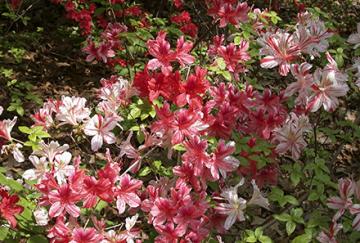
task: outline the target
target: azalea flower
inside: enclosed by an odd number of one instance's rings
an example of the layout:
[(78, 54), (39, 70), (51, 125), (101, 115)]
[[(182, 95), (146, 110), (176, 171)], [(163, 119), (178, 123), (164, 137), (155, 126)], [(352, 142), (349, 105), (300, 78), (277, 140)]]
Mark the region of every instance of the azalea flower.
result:
[(142, 184), (142, 181), (136, 179), (132, 179), (129, 174), (126, 174), (120, 178), (119, 184), (117, 188), (115, 189), (116, 203), (117, 208), (119, 213), (120, 214), (124, 213), (126, 204), (128, 204), (130, 207), (135, 208), (141, 205), (141, 201), (138, 195), (137, 196), (137, 191), (141, 188)]
[(358, 48), (360, 45), (360, 23), (357, 23), (357, 33), (354, 33), (350, 35), (347, 41), (352, 44), (354, 44), (354, 49)]
[(284, 125), (280, 128), (276, 128), (274, 131), (275, 137), (274, 135), (273, 141), (277, 143), (276, 152), (280, 154), (283, 154), (289, 151), (294, 159), (298, 159), (300, 157), (301, 151), (305, 148), (307, 144), (303, 137), (304, 132), (309, 130), (310, 127), (309, 122), (307, 117), (303, 115), (299, 117), (294, 113), (291, 113), (288, 118)]
[(352, 180), (348, 179), (343, 179), (343, 178), (339, 180), (338, 185), (340, 197), (335, 196), (331, 197), (327, 200), (327, 206), (332, 209), (336, 209), (338, 210), (336, 214), (335, 214), (333, 218), (333, 222), (336, 222), (345, 212), (345, 210), (351, 208), (353, 204), (352, 201), (351, 196), (354, 194), (355, 186)]
[(91, 148), (93, 151), (97, 151), (98, 149), (102, 147), (103, 142), (104, 140), (107, 144), (111, 144), (115, 143), (116, 139), (115, 135), (110, 131), (116, 127), (118, 120), (116, 117), (105, 117), (105, 118), (98, 114), (91, 118), (86, 124), (84, 129), (84, 133), (89, 136), (93, 136), (92, 140), (91, 141)]
[(0, 217), (4, 218), (10, 224), (11, 228), (15, 228), (17, 224), (17, 220), (16, 220), (15, 216), (21, 213), (23, 213), (22, 212), (24, 208), (16, 204), (19, 202), (19, 197), (16, 195), (11, 195), (2, 187), (0, 187), (0, 200), (1, 198), (0, 205)]
[(66, 178), (71, 175), (75, 172), (75, 168), (73, 165), (69, 165), (69, 164), (71, 161), (72, 156), (71, 153), (67, 152), (64, 152), (64, 153), (56, 155), (55, 157), (54, 166), (54, 176), (57, 180), (59, 184), (62, 184), (66, 182)]
[(48, 144), (47, 144), (43, 141), (42, 140), (39, 144), (39, 148), (40, 147), (38, 150), (34, 151), (34, 155), (37, 155), (42, 157), (46, 157), (49, 161), (51, 163), (53, 163), (54, 160), (56, 155), (61, 154), (70, 148), (68, 144), (65, 144), (61, 146), (59, 144), (57, 141), (52, 141)]
[(250, 56), (248, 52), (247, 51), (249, 47), (249, 43), (246, 41), (241, 41), (241, 42), (238, 47), (232, 43), (226, 46), (220, 46), (217, 51), (218, 51), (218, 55), (222, 57), (225, 61), (226, 67), (230, 72), (235, 72), (239, 62), (244, 62), (250, 60)]
[(164, 225), (157, 225), (156, 224), (155, 229), (159, 234), (160, 235), (156, 237), (155, 241), (159, 243), (177, 243), (179, 238), (180, 238), (184, 235), (186, 231), (186, 227), (183, 225), (178, 225), (176, 228), (175, 225), (171, 222), (168, 223)]
[(261, 193), (254, 179), (253, 181), (252, 179), (251, 183), (253, 187), (253, 193), (252, 198), (246, 203), (249, 205), (257, 205), (266, 209), (269, 209), (270, 204), (267, 198), (264, 197)]
[(83, 207), (88, 208), (94, 207), (96, 205), (98, 197), (105, 201), (110, 202), (112, 201), (113, 197), (112, 184), (110, 180), (105, 178), (101, 178), (100, 180), (96, 180), (96, 178), (91, 176), (92, 177), (86, 177), (83, 182), (83, 190), (84, 196), (83, 203)]
[(95, 42), (89, 41), (87, 46), (84, 48), (83, 49), (84, 52), (88, 54), (86, 58), (87, 63), (88, 62), (92, 62), (95, 59), (99, 61), (101, 60), (105, 63), (109, 62), (108, 61), (108, 58), (114, 57), (115, 55), (114, 49), (113, 51), (110, 43), (101, 43), (96, 47), (94, 43)]
[(66, 211), (68, 213), (73, 217), (77, 218), (80, 214), (80, 209), (79, 207), (75, 205), (81, 198), (82, 194), (81, 196), (78, 192), (73, 191), (67, 183), (60, 185), (56, 190), (52, 190), (49, 194), (49, 201), (51, 205), (49, 212), (49, 216), (52, 217), (57, 217), (61, 215)]
[(239, 186), (243, 185), (244, 181), (244, 179), (242, 179), (239, 184), (234, 187), (228, 189), (223, 191), (221, 194), (222, 198), (228, 202), (226, 203), (219, 203), (215, 208), (215, 209), (219, 214), (223, 214), (228, 215), (226, 219), (224, 224), (224, 228), (228, 231), (231, 227), (236, 221), (237, 220), (241, 221), (245, 221), (244, 211), (246, 208), (247, 202), (244, 198), (238, 197), (238, 193), (237, 190)]
[(342, 82), (336, 82), (336, 83), (332, 80), (330, 75), (326, 72), (317, 69), (314, 74), (314, 83), (312, 87), (313, 94), (309, 97), (308, 107), (312, 112), (316, 112), (322, 105), (326, 111), (334, 111), (339, 103), (338, 97), (345, 96), (349, 88), (346, 83)]
[(97, 243), (101, 241), (103, 237), (102, 236), (102, 235), (97, 233), (95, 229), (96, 228), (85, 228), (87, 229), (81, 228), (75, 228), (72, 233), (72, 240), (68, 243)]
[(328, 231), (321, 231), (319, 235), (318, 235), (316, 239), (321, 243), (338, 243), (338, 242), (335, 237), (339, 231), (343, 228), (342, 225), (335, 222), (333, 222), (330, 226), (330, 230)]
[(45, 208), (41, 207), (41, 208), (36, 209), (33, 214), (36, 221), (36, 224), (40, 226), (44, 226), (48, 225), (49, 218), (48, 216), (48, 212)]
[(59, 110), (56, 116), (56, 119), (62, 122), (62, 126), (63, 124), (78, 125), (80, 121), (81, 122), (88, 118), (90, 114), (90, 109), (85, 107), (86, 99), (84, 98), (63, 96), (62, 99), (62, 103), (59, 108)]
[(156, 70), (157, 68), (161, 68), (162, 73), (165, 75), (169, 75), (172, 70), (171, 62), (175, 60), (175, 52), (171, 50), (170, 49), (170, 43), (164, 39), (167, 37), (165, 32), (160, 31), (157, 36), (155, 40), (149, 40), (147, 41), (147, 45), (149, 52), (149, 54), (155, 57), (148, 62), (147, 67), (151, 70)]
[(48, 163), (45, 157), (41, 157), (40, 160), (37, 156), (33, 155), (31, 155), (30, 154), (29, 159), (35, 168), (26, 170), (23, 174), (22, 177), (27, 180), (41, 180), (42, 177), (49, 171), (48, 164)]
[(16, 115), (12, 120), (7, 119), (7, 120), (0, 121), (0, 138), (4, 138), (5, 140), (10, 141), (12, 140), (11, 134), (10, 134), (17, 120), (17, 119)]
[(247, 2), (239, 2), (235, 6), (234, 1), (232, 2), (220, 0), (214, 0), (210, 2), (211, 6), (208, 10), (208, 14), (213, 17), (216, 21), (218, 20), (220, 21), (219, 26), (221, 28), (226, 27), (226, 25), (230, 23), (231, 24), (237, 27), (238, 27), (241, 22), (247, 22), (248, 20), (248, 12), (250, 11), (250, 7), (248, 6)]
[(259, 44), (263, 47), (260, 50), (260, 55), (266, 55), (260, 60), (261, 68), (273, 68), (279, 65), (279, 72), (281, 76), (286, 76), (290, 70), (290, 65), (293, 61), (297, 59), (300, 54), (300, 49), (298, 45), (295, 41), (293, 36), (287, 32), (280, 32), (273, 33), (268, 33), (258, 40)]
[(220, 140), (216, 150), (212, 155), (211, 160), (209, 160), (205, 162), (206, 166), (210, 169), (211, 174), (214, 179), (217, 180), (220, 178), (219, 175), (219, 170), (223, 177), (224, 178), (226, 178), (226, 172), (230, 172), (235, 170), (239, 165), (241, 163), (234, 157), (230, 155), (235, 151), (235, 144), (234, 142), (230, 142), (227, 144), (225, 144), (224, 140)]
[(176, 52), (175, 50), (176, 59), (180, 64), (182, 66), (188, 65), (193, 63), (195, 60), (195, 58), (189, 54), (193, 46), (193, 43), (189, 42), (190, 41), (185, 42), (184, 37), (185, 36), (181, 36), (177, 41)]
[(138, 214), (135, 214), (135, 215), (131, 217), (127, 217), (125, 220), (125, 230), (120, 232), (118, 236), (119, 241), (125, 241), (125, 239), (127, 243), (132, 243), (136, 242), (134, 240), (141, 237), (140, 232), (141, 232), (139, 228), (134, 228), (135, 225), (138, 218)]
[(312, 65), (306, 62), (299, 65), (297, 64), (293, 64), (290, 69), (293, 76), (295, 77), (296, 81), (288, 85), (285, 91), (284, 95), (288, 97), (290, 97), (296, 93), (297, 91), (298, 95), (295, 100), (296, 104), (301, 105), (305, 105), (309, 94), (311, 90), (311, 86), (313, 82), (313, 77), (311, 73), (310, 75), (310, 70), (312, 67)]

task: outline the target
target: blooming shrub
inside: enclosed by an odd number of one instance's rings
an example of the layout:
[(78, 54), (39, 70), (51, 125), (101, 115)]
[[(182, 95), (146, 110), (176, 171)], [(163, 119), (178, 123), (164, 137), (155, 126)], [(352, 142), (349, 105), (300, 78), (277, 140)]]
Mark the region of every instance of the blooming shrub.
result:
[[(330, 170), (329, 163), (334, 147), (326, 147), (323, 137), (332, 140), (337, 147), (337, 138), (349, 141), (360, 138), (358, 122), (330, 116), (345, 107), (349, 95), (356, 96), (360, 88), (359, 33), (353, 33), (345, 40), (331, 26), (331, 21), (324, 22), (320, 11), (302, 6), (294, 21), (285, 24), (275, 12), (258, 8), (244, 1), (222, 0), (188, 1), (184, 0), (162, 1), (169, 13), (167, 18), (157, 17), (139, 1), (110, 0), (52, 0), (65, 8), (67, 18), (77, 23), (84, 41), (82, 50), (86, 61), (93, 64), (97, 63), (110, 70), (114, 75), (100, 79), (95, 99), (72, 96), (51, 97), (30, 116), (32, 124), (27, 127), (17, 121), (17, 117), (0, 120), (1, 155), (10, 163), (27, 163), (26, 169), (17, 176), (0, 169), (0, 196), (1, 240), (16, 240), (27, 239), (31, 242), (156, 242), (272, 242), (270, 235), (276, 243), (282, 237), (288, 242), (336, 242), (337, 233), (353, 241), (359, 240), (360, 220), (360, 192), (357, 175), (353, 174), (348, 178), (337, 178)], [(338, 124), (337, 133), (326, 127), (329, 121)], [(350, 135), (340, 133), (341, 129), (352, 131)], [(16, 0), (11, 8), (20, 7)]]

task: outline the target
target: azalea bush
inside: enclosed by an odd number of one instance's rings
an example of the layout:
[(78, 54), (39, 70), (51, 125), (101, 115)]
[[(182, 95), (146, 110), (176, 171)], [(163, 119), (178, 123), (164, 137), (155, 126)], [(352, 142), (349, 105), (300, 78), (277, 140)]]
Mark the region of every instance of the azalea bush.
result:
[[(0, 242), (103, 242), (295, 242), (357, 242), (360, 238), (360, 183), (356, 156), (353, 165), (340, 165), (339, 155), (347, 147), (357, 151), (360, 137), (359, 116), (360, 58), (360, 24), (349, 34), (344, 34), (328, 14), (313, 6), (297, 1), (291, 4), (290, 20), (284, 21), (282, 11), (275, 12), (271, 0), (267, 8), (259, 8), (251, 2), (232, 0), (166, 1), (84, 0), (52, 0), (51, 4), (64, 10), (64, 17), (72, 22), (76, 35), (83, 40), (81, 50), (84, 60), (93, 66), (100, 66), (111, 74), (98, 81), (98, 87), (91, 97), (67, 96), (42, 97), (46, 100), (38, 108), (21, 112), (24, 118), (18, 120), (19, 110), (1, 106), (0, 135), (1, 156), (0, 179)], [(6, 1), (7, 16), (17, 21), (25, 17), (29, 2), (23, 1)]]

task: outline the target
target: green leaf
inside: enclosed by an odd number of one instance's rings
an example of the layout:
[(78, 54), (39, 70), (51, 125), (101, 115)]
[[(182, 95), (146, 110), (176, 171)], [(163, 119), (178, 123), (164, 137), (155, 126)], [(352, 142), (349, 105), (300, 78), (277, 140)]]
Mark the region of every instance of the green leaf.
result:
[(216, 61), (215, 61), (220, 70), (225, 70), (226, 69), (226, 65), (224, 59), (222, 58), (217, 58)]
[(7, 227), (1, 226), (0, 229), (0, 241), (1, 241), (5, 240), (9, 232), (9, 228)]
[(296, 227), (296, 223), (295, 223), (292, 221), (288, 221), (286, 224), (286, 231), (289, 236), (295, 231)]
[(256, 238), (259, 238), (263, 233), (263, 231), (261, 227), (257, 228), (256, 227), (255, 234)]
[(272, 239), (270, 237), (263, 235), (262, 234), (259, 238), (259, 241), (262, 243), (272, 243)]
[(141, 114), (141, 110), (137, 107), (132, 108), (130, 111), (130, 115), (129, 113), (128, 119), (134, 119), (138, 118)]
[(292, 218), (289, 214), (285, 213), (284, 213), (280, 215), (273, 215), (274, 218), (279, 221), (284, 222), (291, 221), (292, 219)]
[(6, 178), (1, 172), (0, 175), (0, 185), (4, 185), (8, 186), (15, 191), (19, 192), (20, 191), (24, 189), (22, 185), (18, 182), (10, 178)]
[(108, 203), (105, 201), (101, 200), (100, 199), (96, 205), (95, 209), (97, 212), (101, 212), (101, 210), (105, 208), (106, 206), (107, 208)]
[(310, 232), (310, 235), (307, 231), (307, 233), (300, 235), (294, 238), (291, 242), (292, 243), (310, 243), (312, 239), (312, 236)]
[(27, 134), (31, 134), (32, 133), (32, 129), (28, 127), (24, 126), (19, 126), (18, 129), (23, 133)]
[(151, 171), (150, 167), (146, 166), (147, 167), (143, 167), (140, 171), (138, 175), (141, 177), (143, 177), (151, 173)]
[(48, 243), (48, 241), (46, 237), (42, 235), (37, 235), (33, 236), (27, 240), (27, 243)]
[(293, 205), (298, 205), (299, 204), (297, 199), (293, 196), (289, 195), (286, 195), (285, 198), (287, 202)]

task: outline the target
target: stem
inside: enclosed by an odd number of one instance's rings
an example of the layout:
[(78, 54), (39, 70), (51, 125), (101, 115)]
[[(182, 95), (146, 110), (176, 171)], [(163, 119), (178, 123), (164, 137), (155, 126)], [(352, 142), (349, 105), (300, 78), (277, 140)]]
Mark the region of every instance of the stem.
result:
[(124, 176), (126, 174), (132, 169), (137, 166), (140, 162), (152, 152), (155, 150), (156, 146), (155, 146), (148, 151), (139, 159), (124, 171), (120, 176), (120, 178)]

